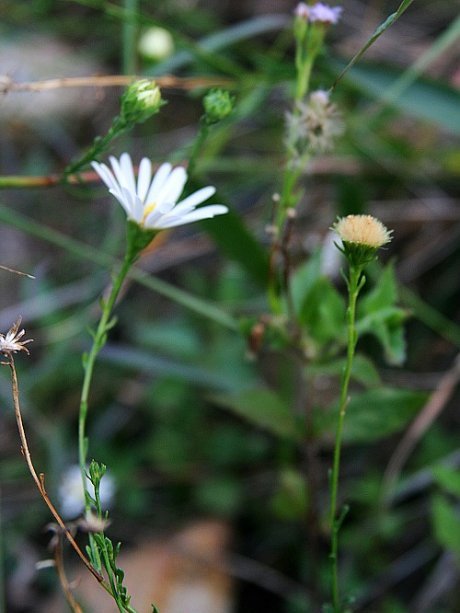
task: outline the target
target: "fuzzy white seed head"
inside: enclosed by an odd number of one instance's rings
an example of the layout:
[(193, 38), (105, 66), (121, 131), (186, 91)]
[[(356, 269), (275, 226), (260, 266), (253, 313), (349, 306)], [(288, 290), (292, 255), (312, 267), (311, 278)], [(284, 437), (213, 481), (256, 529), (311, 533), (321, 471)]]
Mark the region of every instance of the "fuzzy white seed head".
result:
[(357, 244), (372, 248), (377, 249), (390, 242), (392, 232), (387, 229), (378, 219), (370, 215), (350, 215), (341, 218), (334, 224), (333, 229), (344, 242)]

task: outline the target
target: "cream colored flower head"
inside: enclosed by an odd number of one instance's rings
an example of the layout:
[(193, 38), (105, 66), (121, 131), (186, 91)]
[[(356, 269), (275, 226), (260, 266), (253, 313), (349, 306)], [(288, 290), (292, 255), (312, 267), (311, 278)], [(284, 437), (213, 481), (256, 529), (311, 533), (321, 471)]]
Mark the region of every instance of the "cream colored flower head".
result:
[(148, 158), (144, 158), (140, 161), (137, 183), (131, 158), (129, 154), (123, 153), (119, 160), (114, 157), (110, 157), (112, 171), (107, 165), (92, 161), (92, 165), (108, 188), (110, 193), (115, 197), (124, 209), (128, 218), (146, 230), (160, 230), (186, 224), (220, 215), (228, 212), (228, 208), (220, 203), (197, 208), (197, 206), (212, 196), (216, 191), (214, 187), (208, 186), (200, 189), (178, 202), (187, 181), (187, 174), (185, 168), (179, 166), (174, 168), (168, 163), (163, 163), (152, 177), (152, 164)]
[(348, 215), (348, 216), (338, 219), (332, 228), (339, 236), (343, 242), (352, 243), (375, 249), (379, 248), (391, 241), (391, 232), (377, 219), (370, 215)]
[(25, 329), (19, 330), (22, 318), (20, 316), (15, 323), (11, 327), (9, 331), (4, 335), (0, 333), (0, 353), (7, 354), (15, 353), (20, 351), (24, 351), (29, 354), (28, 348), (25, 345), (34, 339), (20, 340), (25, 334)]

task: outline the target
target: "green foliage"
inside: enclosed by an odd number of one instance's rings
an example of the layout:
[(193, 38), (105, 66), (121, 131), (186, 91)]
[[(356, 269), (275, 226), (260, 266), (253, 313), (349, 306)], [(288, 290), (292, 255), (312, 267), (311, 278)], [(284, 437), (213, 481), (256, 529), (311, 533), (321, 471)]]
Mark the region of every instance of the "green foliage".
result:
[(458, 509), (458, 505), (451, 502), (445, 497), (440, 495), (434, 495), (431, 502), (431, 516), (433, 524), (434, 536), (441, 547), (455, 553), (457, 557), (460, 557), (460, 525)]
[[(347, 408), (347, 414), (344, 429), (344, 440), (351, 444), (363, 444), (377, 441), (401, 430), (415, 416), (426, 400), (426, 393), (387, 387), (383, 387), (353, 394)], [(316, 426), (319, 433), (327, 433), (332, 429), (336, 419), (336, 410), (334, 405), (326, 412), (318, 410), (316, 414)]]
[(404, 362), (406, 354), (406, 346), (404, 336), (403, 323), (407, 315), (404, 310), (396, 306), (398, 296), (397, 285), (393, 267), (390, 263), (376, 279), (375, 287), (362, 299), (358, 309), (359, 315), (357, 323), (357, 328), (360, 334), (370, 333), (376, 337), (384, 349), (386, 361), (394, 365), (400, 365)]
[(460, 473), (459, 471), (443, 465), (435, 465), (432, 469), (433, 475), (437, 484), (447, 493), (460, 498)]
[(231, 411), (248, 421), (252, 424), (280, 437), (297, 440), (301, 435), (298, 424), (288, 405), (274, 392), (268, 388), (259, 388), (246, 390), (232, 395), (219, 394), (212, 397), (213, 401), (219, 406), (221, 406)]
[[(88, 426), (83, 448), (92, 457), (103, 458), (119, 487), (107, 533), (96, 531), (86, 552), (126, 612), (132, 608), (112, 533), (138, 544), (202, 516), (220, 517), (235, 530), (231, 550), (243, 555), (241, 568), (248, 573), (235, 610), (260, 609), (267, 613), (312, 613), (330, 598), (328, 483), (347, 345), (346, 291), (338, 269), (324, 276), (321, 244), (336, 214), (379, 212), (394, 228), (395, 240), (381, 258), (397, 255), (397, 266), (369, 267), (358, 302), (358, 344), (351, 368), (343, 435), (344, 445), (337, 507), (351, 503), (340, 534), (339, 574), (343, 583), (342, 603), (355, 593), (359, 610), (406, 611), (431, 579), (432, 564), (440, 548), (460, 554), (458, 498), (456, 390), (438, 422), (418, 442), (387, 505), (381, 504), (383, 474), (405, 430), (432, 393), (460, 338), (453, 316), (458, 300), (458, 244), (454, 227), (460, 117), (450, 48), (458, 39), (458, 20), (450, 0), (440, 0), (434, 11), (427, 3), (395, 2), (396, 11), (388, 16), (377, 6), (379, 25), (345, 68), (346, 79), (337, 74), (344, 65), (333, 58), (353, 28), (364, 24), (349, 19), (335, 28), (295, 22), (292, 13), (250, 16), (253, 6), (190, 5), (160, 2), (153, 11), (143, 2), (132, 20), (122, 3), (92, 1), (19, 3), (6, 0), (2, 39), (26, 43), (27, 23), (70, 44), (72, 64), (88, 49), (96, 64), (90, 74), (118, 74), (120, 65), (141, 76), (174, 75), (173, 88), (161, 88), (168, 102), (157, 116), (129, 132), (127, 124), (146, 119), (149, 111), (131, 91), (123, 119), (116, 118), (116, 92), (103, 87), (78, 89), (78, 108), (46, 119), (8, 116), (9, 97), (32, 96), (35, 108), (46, 107), (45, 94), (3, 91), (5, 171), (17, 174), (1, 177), (0, 231), (5, 263), (36, 274), (35, 282), (0, 271), (3, 322), (17, 309), (34, 340), (31, 358), (18, 357), (21, 398), (34, 456), (58, 508), (61, 472), (76, 456), (76, 414), (83, 367), (91, 368), (89, 327), (99, 353), (87, 402)], [(90, 171), (80, 175), (81, 184), (58, 184), (70, 156), (77, 152), (76, 172), (102, 151), (118, 154), (125, 149), (151, 158), (153, 162), (189, 163), (190, 192), (212, 183), (218, 190), (215, 200), (230, 206), (231, 214), (161, 236), (132, 270), (111, 315), (97, 334), (97, 320), (110, 290), (110, 272), (119, 268), (124, 229), (102, 186), (95, 188)], [(30, 485), (14, 436), (7, 368), (0, 371), (4, 442), (0, 466), (7, 583), (25, 539), (48, 556), (38, 536), (49, 519), (37, 500), (29, 505)], [(310, 93), (310, 87), (329, 90), (347, 128), (336, 149), (286, 174), (285, 112)], [(136, 50), (136, 30), (153, 25), (166, 28), (175, 41), (175, 55), (154, 65), (143, 66)], [(86, 498), (103, 520), (98, 491), (105, 465), (92, 462), (88, 470), (95, 490)], [(383, 43), (375, 52), (378, 63), (357, 62), (380, 35)], [(276, 280), (278, 305), (267, 298), (267, 285)], [(447, 613), (450, 602), (447, 593), (434, 607)], [(46, 65), (45, 79), (66, 71)], [(286, 206), (278, 218), (276, 192)], [(96, 99), (87, 116), (82, 102)], [(204, 92), (207, 119), (200, 121)], [(74, 89), (54, 90), (59, 99)], [(404, 37), (405, 54), (395, 53)], [(410, 291), (398, 284), (410, 278)], [(251, 345), (254, 328), (261, 336)]]
[(272, 498), (271, 503), (273, 510), (278, 517), (285, 520), (301, 520), (306, 514), (308, 507), (308, 492), (306, 487), (304, 475), (294, 469), (285, 469), (280, 472), (278, 480), (278, 486)]
[(307, 333), (313, 339), (320, 345), (330, 342), (336, 342), (343, 344), (344, 340), (345, 308), (343, 299), (338, 292), (327, 279), (323, 277), (316, 280), (308, 292), (305, 293), (299, 314), (299, 319), (302, 325), (305, 325)]
[[(450, 133), (460, 134), (460, 113), (457, 101), (458, 97), (457, 92), (443, 82), (437, 82), (432, 80), (422, 79), (411, 85), (394, 100), (392, 101), (392, 105), (412, 116), (434, 123)], [(401, 73), (390, 67), (386, 66), (360, 65), (350, 71), (349, 76), (354, 87), (358, 87), (369, 96), (385, 100), (385, 94), (392, 86)]]

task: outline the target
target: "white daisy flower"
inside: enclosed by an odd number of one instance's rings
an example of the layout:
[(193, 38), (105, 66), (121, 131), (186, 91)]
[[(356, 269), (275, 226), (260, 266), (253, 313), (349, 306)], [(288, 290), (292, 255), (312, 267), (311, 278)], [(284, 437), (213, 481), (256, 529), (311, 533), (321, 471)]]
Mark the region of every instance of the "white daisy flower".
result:
[(129, 219), (146, 229), (155, 230), (160, 230), (186, 224), (220, 215), (228, 212), (228, 207), (218, 204), (210, 205), (200, 208), (195, 208), (200, 204), (212, 196), (216, 191), (214, 187), (208, 186), (198, 190), (179, 202), (177, 202), (184, 188), (187, 178), (187, 174), (185, 168), (179, 166), (174, 169), (169, 163), (165, 163), (160, 166), (152, 178), (152, 167), (151, 162), (148, 158), (144, 158), (140, 161), (137, 183), (135, 178), (132, 161), (129, 154), (123, 153), (119, 160), (111, 155), (110, 159), (112, 171), (107, 165), (92, 161), (92, 165), (108, 188), (110, 193), (115, 197), (125, 210)]

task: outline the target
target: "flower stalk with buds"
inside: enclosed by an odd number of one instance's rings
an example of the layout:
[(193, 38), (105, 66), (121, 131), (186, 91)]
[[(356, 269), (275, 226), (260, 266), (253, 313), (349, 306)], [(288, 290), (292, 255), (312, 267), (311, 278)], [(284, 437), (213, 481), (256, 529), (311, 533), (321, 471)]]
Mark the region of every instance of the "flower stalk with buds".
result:
[(321, 49), (325, 35), (329, 27), (338, 23), (342, 12), (342, 7), (333, 7), (321, 2), (311, 5), (300, 2), (295, 11), (294, 33), (296, 40), (296, 56), (295, 61), (297, 72), (297, 77), (296, 94), (295, 98), (297, 102), (302, 100), (308, 91), (311, 72), (315, 60)]
[(159, 111), (165, 102), (161, 97), (161, 93), (160, 89), (154, 81), (147, 79), (143, 79), (135, 81), (127, 87), (121, 97), (120, 104), (120, 113), (112, 119), (112, 123), (107, 133), (103, 136), (96, 137), (91, 147), (80, 158), (68, 165), (64, 171), (64, 179), (68, 178), (70, 175), (79, 171), (93, 160), (97, 159), (108, 147), (113, 140), (139, 123), (143, 123)]
[(194, 174), (196, 163), (212, 128), (228, 117), (233, 111), (235, 100), (233, 96), (226, 90), (218, 88), (213, 88), (207, 92), (203, 99), (204, 114), (200, 117), (199, 129), (189, 156), (189, 161), (188, 170), (190, 175)]
[(275, 206), (273, 217), (273, 239), (270, 257), (270, 268), (268, 286), (268, 298), (272, 312), (279, 314), (283, 311), (282, 295), (287, 290), (286, 281), (289, 277), (287, 260), (285, 256), (288, 239), (288, 217), (296, 208), (301, 196), (298, 186), (299, 180), (313, 156), (332, 149), (335, 137), (343, 132), (339, 114), (334, 104), (330, 102), (328, 92), (321, 90), (312, 93), (308, 96), (312, 69), (321, 49), (327, 32), (331, 25), (338, 23), (342, 11), (342, 7), (331, 7), (321, 2), (310, 4), (300, 2), (294, 12), (293, 32), (296, 45), (295, 61), (296, 79), (292, 112), (286, 114), (286, 129), (285, 144), (287, 157), (280, 197)]
[(351, 215), (337, 220), (332, 227), (341, 240), (341, 245), (337, 245), (338, 249), (344, 254), (348, 263), (348, 273), (345, 277), (348, 291), (347, 324), (347, 351), (345, 364), (342, 373), (336, 433), (332, 468), (330, 480), (330, 501), (329, 522), (331, 533), (331, 549), (330, 553), (332, 582), (331, 587), (333, 613), (338, 613), (342, 612), (340, 597), (338, 573), (338, 538), (341, 525), (348, 510), (345, 506), (338, 515), (337, 501), (342, 440), (344, 420), (349, 399), (348, 392), (355, 350), (358, 338), (355, 322), (356, 318), (356, 308), (358, 296), (365, 283), (363, 272), (365, 266), (376, 257), (377, 250), (391, 241), (391, 232), (377, 219), (369, 215)]
[[(137, 181), (130, 156), (126, 152), (118, 159), (110, 158), (111, 168), (93, 161), (93, 167), (127, 214), (127, 235), (125, 256), (119, 269), (113, 273), (111, 290), (107, 299), (101, 301), (102, 313), (93, 337), (92, 346), (83, 359), (84, 373), (80, 402), (78, 434), (79, 448), (79, 464), (84, 492), (85, 516), (89, 516), (94, 507), (101, 520), (100, 483), (105, 470), (94, 462), (90, 464), (89, 478), (95, 489), (94, 497), (88, 490), (87, 460), (88, 448), (86, 429), (89, 396), (96, 359), (106, 342), (108, 333), (115, 323), (112, 313), (123, 283), (132, 267), (142, 252), (160, 231), (226, 213), (227, 207), (217, 204), (196, 208), (215, 193), (215, 188), (211, 186), (204, 187), (178, 202), (187, 180), (187, 173), (183, 167), (172, 168), (170, 164), (162, 164), (153, 176), (151, 162), (147, 158), (141, 159)], [(119, 580), (120, 576), (116, 566), (116, 551), (108, 538), (102, 532), (89, 535), (89, 554), (94, 567), (99, 570), (104, 567), (108, 574), (111, 591), (120, 611), (135, 611), (129, 604), (129, 597)]]

